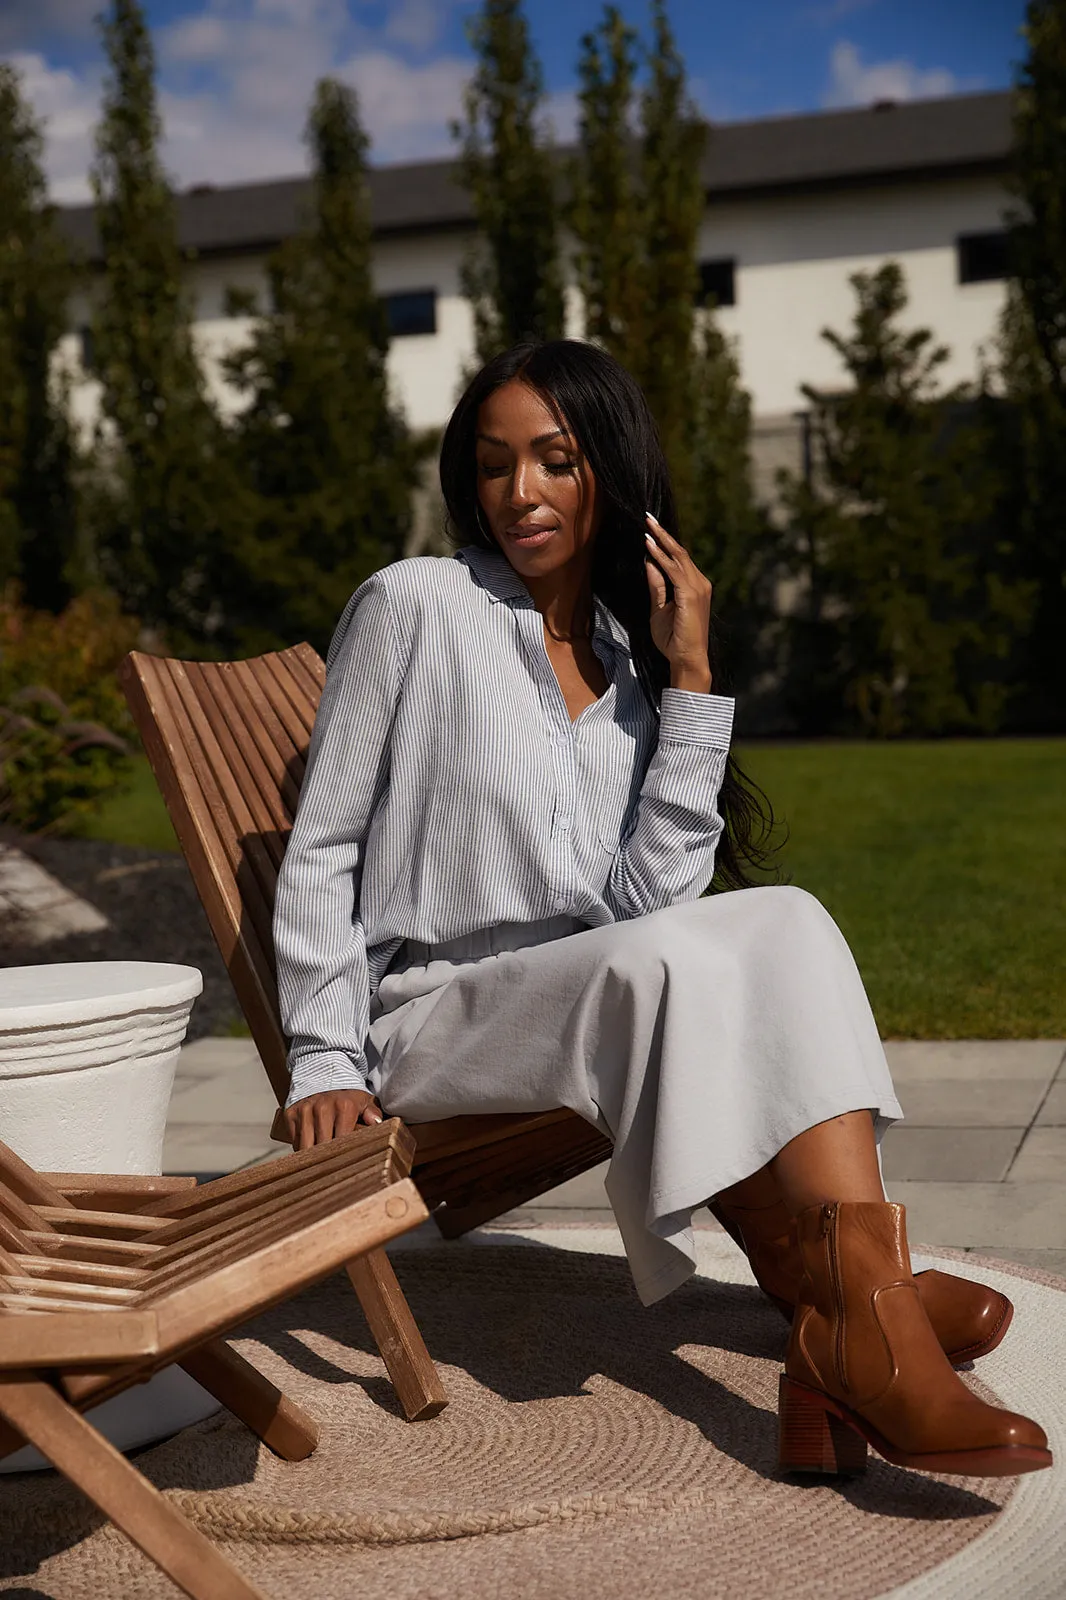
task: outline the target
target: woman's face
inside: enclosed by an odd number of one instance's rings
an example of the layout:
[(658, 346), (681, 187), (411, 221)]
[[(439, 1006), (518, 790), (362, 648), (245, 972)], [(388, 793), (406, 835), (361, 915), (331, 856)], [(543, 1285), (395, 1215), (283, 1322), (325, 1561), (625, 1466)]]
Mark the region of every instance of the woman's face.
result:
[(572, 435), (531, 387), (514, 379), (497, 389), (479, 408), (476, 447), (478, 492), (482, 521), (513, 567), (523, 576), (541, 577), (568, 565), (582, 550), (589, 559), (600, 516), (595, 480)]

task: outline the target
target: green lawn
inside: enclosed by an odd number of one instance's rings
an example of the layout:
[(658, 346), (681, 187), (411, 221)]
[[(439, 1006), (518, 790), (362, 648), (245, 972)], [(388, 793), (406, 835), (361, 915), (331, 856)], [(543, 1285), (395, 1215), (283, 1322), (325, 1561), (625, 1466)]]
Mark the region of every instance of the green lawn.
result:
[[(1066, 1037), (1066, 739), (874, 744), (744, 745), (737, 751), (743, 765), (766, 789), (791, 833), (781, 859), (788, 877), (820, 898), (841, 926), (857, 958), (884, 1037), (957, 1038)], [(166, 850), (177, 846), (146, 762), (140, 761), (132, 790), (111, 800), (82, 832), (90, 836)]]
[(98, 839), (155, 850), (179, 850), (179, 845), (170, 823), (165, 807), (146, 757), (138, 756), (135, 760), (132, 787), (106, 800), (95, 815), (82, 819), (77, 831), (81, 837)]
[(822, 899), (851, 943), (884, 1037), (959, 1038), (1066, 1037), (1066, 739), (882, 744), (745, 745), (737, 757), (767, 792), (792, 833), (782, 857), (789, 879)]

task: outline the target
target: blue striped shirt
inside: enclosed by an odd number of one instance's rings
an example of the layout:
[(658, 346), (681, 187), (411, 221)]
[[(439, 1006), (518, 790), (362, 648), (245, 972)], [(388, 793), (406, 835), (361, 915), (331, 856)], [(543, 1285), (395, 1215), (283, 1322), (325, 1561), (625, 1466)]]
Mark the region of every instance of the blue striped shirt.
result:
[(504, 554), (467, 545), (450, 558), (424, 556), (400, 560), (371, 575), (351, 597), (333, 637), (298, 810), (279, 877), (274, 922), (281, 1018), (289, 1043), (290, 1103), (321, 1090), (365, 1087), (370, 999), (405, 939), (435, 944), (503, 922), (527, 922), (569, 915), (593, 928), (698, 898), (711, 881), (722, 822), (716, 807), (732, 732), (733, 700), (668, 686), (657, 715), (640, 688), (624, 628), (597, 597), (592, 645), (609, 681), (605, 693), (572, 722), (544, 642), (543, 617)]

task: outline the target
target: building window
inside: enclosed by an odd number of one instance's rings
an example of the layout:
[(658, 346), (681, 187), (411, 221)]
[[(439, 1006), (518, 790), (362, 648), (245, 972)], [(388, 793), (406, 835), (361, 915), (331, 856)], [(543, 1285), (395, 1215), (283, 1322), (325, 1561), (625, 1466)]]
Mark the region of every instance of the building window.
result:
[(701, 301), (713, 296), (717, 306), (732, 306), (736, 304), (735, 281), (735, 258), (722, 258), (700, 262), (699, 266)]
[(436, 290), (427, 290), (395, 293), (384, 296), (384, 304), (389, 335), (393, 337), (436, 333)]
[(1009, 275), (1008, 256), (1008, 234), (1004, 231), (959, 235), (956, 242), (958, 273), (958, 282), (962, 284), (1005, 279)]

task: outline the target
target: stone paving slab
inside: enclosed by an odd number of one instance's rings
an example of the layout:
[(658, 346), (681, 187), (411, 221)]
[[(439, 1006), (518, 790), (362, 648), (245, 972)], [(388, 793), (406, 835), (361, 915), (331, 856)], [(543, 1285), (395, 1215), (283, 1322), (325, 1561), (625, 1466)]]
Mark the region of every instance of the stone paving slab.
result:
[(894, 1125), (885, 1135), (882, 1148), (882, 1170), (887, 1185), (899, 1180), (982, 1181), (998, 1182), (1005, 1178), (1026, 1135), (1026, 1127), (922, 1127), (905, 1123)]
[(270, 1140), (269, 1129), (277, 1104), (252, 1040), (244, 1038), (204, 1038), (182, 1048), (176, 1072), (164, 1143), (164, 1172), (195, 1173), (199, 1176), (238, 1169), (260, 1159), (285, 1154), (289, 1147)]
[(979, 1128), (1017, 1128), (1024, 1131), (1038, 1115), (1050, 1087), (1045, 1078), (1020, 1078), (1016, 1080), (1005, 1079), (981, 1079), (968, 1083), (955, 1079), (931, 1079), (924, 1083), (901, 1083), (896, 1086), (907, 1125), (943, 1129), (962, 1127)]
[(0, 844), (0, 912), (6, 925), (12, 922), (17, 928), (20, 942), (30, 945), (44, 944), (78, 934), (103, 932), (110, 928), (110, 922), (96, 907), (74, 893), (38, 863), (14, 846)]
[(273, 1158), (290, 1152), (291, 1146), (276, 1144), (267, 1137), (250, 1138), (247, 1124), (217, 1122), (206, 1129), (188, 1125), (168, 1126), (164, 1143), (164, 1169), (170, 1172), (195, 1173), (199, 1176), (233, 1171), (250, 1164), (256, 1159), (265, 1156)]
[(971, 1083), (980, 1079), (1040, 1078), (1048, 1083), (1062, 1066), (1066, 1045), (1064, 1040), (970, 1040), (938, 1041), (888, 1040), (884, 1046), (894, 1081), (897, 1085), (934, 1079), (940, 1080), (953, 1079)]
[(887, 1185), (891, 1199), (907, 1206), (908, 1236), (931, 1243), (980, 1250), (983, 1246), (1066, 1249), (1066, 1182), (1010, 1183), (904, 1181)]
[(1051, 1085), (1047, 1097), (1039, 1111), (1036, 1120), (1036, 1126), (1066, 1127), (1066, 1064), (1064, 1064), (1056, 1081)]
[(1035, 1182), (1062, 1182), (1066, 1189), (1066, 1127), (1047, 1127), (1035, 1126), (1031, 1130), (1010, 1169), (1009, 1176), (1012, 1183)]

